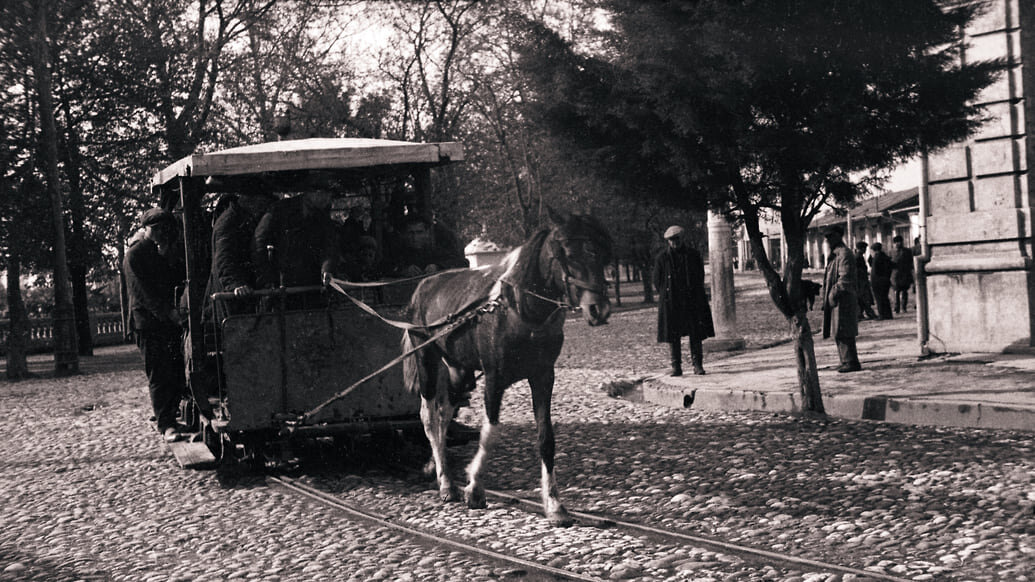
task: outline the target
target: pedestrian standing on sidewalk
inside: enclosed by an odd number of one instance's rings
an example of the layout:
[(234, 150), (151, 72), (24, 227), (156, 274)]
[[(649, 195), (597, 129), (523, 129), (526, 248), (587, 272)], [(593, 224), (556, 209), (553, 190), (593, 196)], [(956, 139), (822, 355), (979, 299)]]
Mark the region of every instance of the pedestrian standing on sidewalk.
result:
[(653, 283), (659, 294), (657, 342), (670, 344), (671, 366), (670, 375), (682, 376), (682, 366), (681, 337), (689, 337), (694, 375), (704, 375), (702, 340), (715, 335), (713, 323), (704, 282), (704, 263), (698, 251), (686, 244), (684, 228), (672, 225), (663, 233), (667, 246), (654, 258)]
[(865, 253), (868, 245), (866, 242), (860, 241), (856, 243), (856, 251), (855, 255), (857, 279), (857, 285), (860, 319), (864, 317), (868, 319), (878, 319), (877, 314), (873, 310), (874, 299), (871, 290)]
[(833, 336), (838, 348), (840, 366), (836, 369), (840, 373), (862, 370), (856, 350), (856, 337), (858, 333), (858, 314), (859, 306), (857, 297), (855, 256), (843, 243), (843, 230), (839, 225), (835, 225), (828, 228), (824, 234), (830, 249), (830, 255), (827, 263), (822, 294), (824, 314), (823, 327), (823, 339)]
[(176, 419), (181, 399), (185, 391), (184, 364), (181, 343), (182, 332), (175, 303), (176, 286), (184, 279), (167, 256), (177, 230), (174, 215), (160, 208), (151, 208), (141, 216), (141, 232), (131, 244), (126, 254), (123, 266), (129, 299), (130, 323), (143, 359), (149, 386), (149, 394), (158, 429), (167, 442), (173, 442), (183, 437)]
[(881, 243), (875, 242), (872, 246), (870, 261), (871, 270), (870, 272), (871, 288), (874, 295), (879, 319), (883, 320), (892, 319), (892, 310), (889, 295), (891, 285), (892, 263), (890, 258), (883, 250)]
[(911, 250), (903, 246), (903, 240), (901, 236), (894, 236), (893, 241), (894, 249), (891, 256), (893, 268), (891, 280), (895, 292), (894, 313), (905, 312), (907, 308), (909, 290), (914, 283), (913, 270), (913, 254)]

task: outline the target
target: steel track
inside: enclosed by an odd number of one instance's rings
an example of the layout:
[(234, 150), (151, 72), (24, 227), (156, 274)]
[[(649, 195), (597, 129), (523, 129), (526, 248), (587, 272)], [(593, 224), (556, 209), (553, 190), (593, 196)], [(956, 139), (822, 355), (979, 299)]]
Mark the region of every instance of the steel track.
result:
[[(592, 514), (569, 510), (570, 515), (585, 526), (616, 529), (658, 541), (683, 544), (687, 543), (738, 556), (753, 563), (797, 569), (804, 568), (822, 572), (854, 575), (864, 579), (891, 582), (911, 582), (907, 579), (873, 571), (859, 569), (733, 543), (712, 537), (705, 537), (641, 524), (602, 514)], [(377, 513), (286, 477), (267, 477), (268, 481), (342, 511), (355, 518), (395, 530), (421, 540), (522, 568), (528, 571), (563, 579), (602, 582), (600, 579), (518, 558), (511, 557), (460, 541), (392, 522)], [(486, 495), (524, 510), (542, 515), (542, 503), (508, 493), (486, 489)], [(393, 468), (412, 473), (412, 469), (394, 465)]]
[[(835, 564), (738, 544), (712, 537), (707, 537), (671, 530), (666, 530), (643, 524), (623, 520), (617, 517), (604, 514), (591, 514), (568, 509), (569, 514), (584, 525), (595, 527), (615, 528), (639, 535), (674, 543), (690, 543), (741, 557), (756, 563), (794, 568), (806, 567), (815, 570), (831, 573), (850, 574), (868, 579), (890, 582), (912, 582), (906, 578)], [(544, 507), (539, 502), (500, 491), (485, 489), (486, 495), (518, 506), (525, 510), (542, 515)], [(389, 463), (392, 469), (413, 475), (414, 469), (399, 464)]]
[[(804, 567), (829, 573), (850, 574), (870, 579), (892, 582), (910, 582), (910, 580), (877, 572), (859, 569), (741, 545), (714, 538), (704, 537), (670, 530), (666, 530), (599, 514), (591, 514), (569, 510), (571, 516), (586, 525), (601, 527), (609, 527), (636, 533), (671, 542), (687, 542), (742, 557), (754, 562), (763, 562), (769, 565), (781, 565), (796, 568)], [(543, 509), (542, 504), (538, 502), (503, 492), (485, 489), (487, 496), (517, 505), (527, 510), (531, 508), (541, 514)]]
[(572, 580), (584, 582), (605, 582), (604, 580), (506, 555), (463, 542), (393, 522), (374, 511), (338, 498), (332, 495), (284, 476), (267, 476), (267, 482), (342, 512), (354, 519), (396, 531), (415, 539), (518, 568), (528, 573), (560, 580)]

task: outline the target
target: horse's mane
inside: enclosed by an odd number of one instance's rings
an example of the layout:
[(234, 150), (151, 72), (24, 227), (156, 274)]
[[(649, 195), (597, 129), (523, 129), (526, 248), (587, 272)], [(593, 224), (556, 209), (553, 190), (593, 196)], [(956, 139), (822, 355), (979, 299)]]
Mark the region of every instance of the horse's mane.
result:
[(546, 238), (555, 231), (560, 232), (562, 237), (567, 237), (583, 235), (591, 238), (602, 245), (607, 254), (604, 261), (609, 263), (612, 250), (612, 240), (605, 227), (594, 217), (587, 215), (572, 214), (564, 226), (556, 226), (538, 231), (516, 250), (516, 254), (501, 277), (523, 288), (530, 288), (538, 272), (536, 265), (543, 245)]
[(528, 288), (537, 274), (536, 263), (545, 240), (550, 233), (551, 229), (542, 229), (536, 233), (517, 249), (516, 253), (501, 278), (505, 279), (509, 282), (523, 288)]

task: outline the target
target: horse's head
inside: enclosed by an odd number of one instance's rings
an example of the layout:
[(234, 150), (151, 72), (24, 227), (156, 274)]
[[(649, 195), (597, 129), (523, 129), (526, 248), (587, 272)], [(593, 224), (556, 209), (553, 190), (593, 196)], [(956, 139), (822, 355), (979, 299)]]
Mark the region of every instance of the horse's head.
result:
[(607, 284), (603, 269), (610, 264), (612, 259), (612, 240), (603, 225), (594, 218), (586, 215), (563, 215), (547, 207), (551, 224), (548, 249), (551, 255), (551, 277), (561, 286), (570, 304), (581, 307), (584, 318), (590, 326), (605, 324), (610, 315), (611, 309), (607, 293)]

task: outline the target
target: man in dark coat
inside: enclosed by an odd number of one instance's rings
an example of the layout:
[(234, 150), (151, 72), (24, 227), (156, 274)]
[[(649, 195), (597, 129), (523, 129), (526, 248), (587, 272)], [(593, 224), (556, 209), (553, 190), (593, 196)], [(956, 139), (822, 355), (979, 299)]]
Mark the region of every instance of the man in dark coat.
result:
[[(244, 297), (251, 295), (256, 285), (256, 273), (252, 258), (252, 242), (258, 222), (275, 200), (274, 195), (260, 191), (250, 191), (237, 195), (228, 195), (219, 201), (213, 225), (212, 242), (213, 251), (212, 266), (206, 301), (215, 292), (232, 292), (235, 296)], [(226, 306), (229, 313), (236, 313), (247, 310), (247, 304), (238, 302)], [(222, 319), (228, 313), (217, 313), (218, 319)]]
[(671, 376), (682, 376), (681, 337), (689, 337), (694, 374), (704, 375), (702, 340), (715, 335), (712, 318), (704, 283), (704, 263), (697, 250), (684, 243), (684, 230), (678, 226), (672, 226), (663, 234), (668, 246), (654, 258), (653, 283), (659, 294), (657, 342), (670, 344)]
[(874, 300), (868, 273), (867, 261), (865, 255), (868, 244), (863, 241), (856, 242), (856, 251), (855, 255), (857, 279), (857, 295), (859, 303), (860, 320), (864, 317), (870, 319), (878, 319), (878, 315), (874, 312), (872, 307)]
[(467, 268), (469, 263), (455, 237), (449, 230), (436, 223), (430, 223), (417, 215), (405, 220), (398, 239), (390, 250), (392, 264), (389, 269), (392, 275), (402, 277), (412, 277), (455, 268)]
[(870, 270), (871, 289), (874, 294), (879, 320), (893, 319), (889, 295), (891, 285), (892, 263), (890, 258), (883, 250), (881, 243), (875, 242), (872, 246), (872, 255), (870, 259), (871, 272)]
[(859, 306), (857, 296), (856, 267), (854, 254), (843, 243), (843, 231), (840, 226), (835, 225), (828, 228), (824, 235), (830, 248), (830, 253), (824, 277), (824, 285), (822, 294), (824, 314), (823, 327), (823, 339), (834, 337), (839, 352), (840, 366), (836, 369), (840, 373), (862, 370), (856, 350), (856, 338), (858, 334), (858, 316)]
[(166, 256), (176, 233), (176, 221), (172, 214), (160, 208), (153, 208), (143, 214), (141, 219), (142, 231), (129, 246), (123, 265), (129, 299), (130, 322), (143, 358), (149, 385), (150, 398), (158, 429), (169, 443), (181, 438), (180, 428), (176, 419), (181, 399), (185, 391), (184, 367), (178, 311), (175, 307), (176, 286), (184, 279)]
[(892, 286), (895, 292), (894, 313), (905, 312), (907, 308), (909, 290), (914, 283), (913, 270), (913, 253), (910, 249), (903, 246), (903, 240), (901, 236), (894, 236), (893, 241), (893, 251), (891, 257), (893, 268), (891, 279)]
[(261, 218), (255, 230), (251, 255), (256, 265), (256, 283), (259, 288), (272, 288), (282, 284), (287, 287), (321, 285), (326, 274), (332, 274), (337, 270), (340, 259), (337, 229), (329, 214), (331, 196), (329, 192), (313, 192), (280, 200)]

